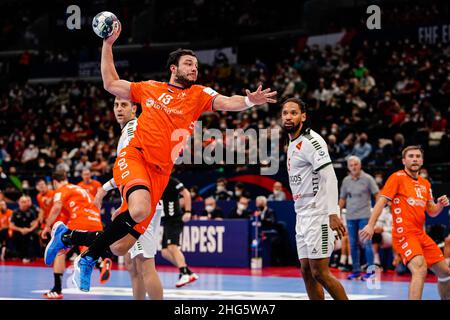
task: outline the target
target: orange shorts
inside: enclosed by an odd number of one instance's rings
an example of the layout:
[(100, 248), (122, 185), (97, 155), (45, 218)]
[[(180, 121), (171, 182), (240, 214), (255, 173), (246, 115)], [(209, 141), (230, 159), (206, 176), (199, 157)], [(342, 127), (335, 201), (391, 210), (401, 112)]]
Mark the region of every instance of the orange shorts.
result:
[(393, 237), (393, 248), (396, 252), (400, 254), (405, 265), (414, 257), (418, 255), (424, 256), (426, 262), (428, 267), (445, 259), (441, 250), (433, 240), (423, 231), (413, 233), (406, 233), (400, 237)]
[(141, 222), (135, 225), (134, 229), (141, 234), (144, 233), (151, 221), (154, 215), (156, 207), (169, 181), (169, 175), (162, 174), (159, 167), (145, 162), (142, 152), (135, 147), (127, 146), (121, 151), (116, 160), (113, 171), (113, 176), (122, 197), (122, 204), (119, 211), (121, 213), (128, 210), (127, 196), (127, 192), (134, 187), (139, 186), (145, 187), (149, 190), (151, 199), (150, 208), (150, 212), (147, 218)]
[(75, 219), (70, 219), (68, 223), (67, 222), (67, 227), (71, 230), (96, 231), (103, 231), (103, 226), (102, 224), (98, 222), (85, 219), (77, 218)]

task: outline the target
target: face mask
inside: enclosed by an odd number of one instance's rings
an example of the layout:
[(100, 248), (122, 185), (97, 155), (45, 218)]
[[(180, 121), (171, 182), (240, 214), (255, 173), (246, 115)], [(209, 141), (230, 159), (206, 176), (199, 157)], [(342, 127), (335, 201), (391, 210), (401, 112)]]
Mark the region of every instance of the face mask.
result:
[(328, 133), (327, 132), (326, 130), (322, 130), (321, 133), (322, 136), (324, 136)]
[(217, 190), (216, 188), (217, 192), (223, 192), (225, 189), (225, 187), (221, 186), (217, 186)]
[(376, 177), (375, 180), (377, 184), (382, 184), (383, 179), (380, 177)]
[(421, 173), (420, 176), (425, 179), (429, 178), (427, 177), (429, 176), (425, 173)]
[(196, 194), (192, 192), (190, 193), (192, 198), (195, 198), (196, 196)]
[(390, 101), (391, 98), (388, 96), (386, 96), (385, 99), (385, 101)]
[(235, 195), (239, 197), (240, 196), (242, 195), (242, 191), (235, 191)]
[(338, 128), (331, 128), (331, 133), (336, 134), (338, 130), (336, 129)]
[(211, 205), (207, 205), (206, 207), (205, 205), (205, 210), (209, 213), (211, 213), (214, 209), (215, 208)]
[(242, 211), (246, 209), (246, 205), (242, 204), (243, 203), (238, 203), (238, 207), (237, 205), (239, 211)]

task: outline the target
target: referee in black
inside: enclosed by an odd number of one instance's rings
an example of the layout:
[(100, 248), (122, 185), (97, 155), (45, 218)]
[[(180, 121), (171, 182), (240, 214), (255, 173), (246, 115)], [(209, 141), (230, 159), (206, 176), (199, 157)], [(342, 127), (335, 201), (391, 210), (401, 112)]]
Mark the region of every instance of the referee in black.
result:
[[(189, 269), (186, 263), (185, 258), (180, 248), (181, 242), (181, 238), (180, 237), (183, 230), (184, 223), (191, 219), (191, 211), (192, 205), (191, 196), (189, 190), (184, 187), (183, 183), (171, 176), (167, 186), (161, 198), (164, 208), (164, 212), (161, 218), (161, 224), (163, 225), (162, 256), (169, 261), (180, 270), (179, 278), (176, 284), (177, 289), (178, 288), (198, 280), (198, 276)], [(180, 206), (180, 194), (183, 198), (185, 211), (183, 212)]]

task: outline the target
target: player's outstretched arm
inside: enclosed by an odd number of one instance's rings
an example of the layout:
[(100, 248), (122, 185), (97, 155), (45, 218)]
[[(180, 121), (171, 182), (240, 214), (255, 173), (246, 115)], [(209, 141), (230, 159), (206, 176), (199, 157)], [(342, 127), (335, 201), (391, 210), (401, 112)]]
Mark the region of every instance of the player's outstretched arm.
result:
[(121, 30), (121, 26), (119, 22), (118, 28), (114, 30), (114, 33), (109, 37), (103, 41), (101, 60), (101, 71), (104, 88), (109, 92), (114, 95), (124, 99), (130, 100), (130, 89), (131, 83), (128, 81), (120, 79), (115, 67), (113, 58), (112, 47), (113, 44), (118, 37)]
[(437, 203), (435, 203), (432, 200), (427, 202), (427, 206), (426, 208), (427, 212), (431, 217), (435, 217), (440, 214), (444, 207), (449, 205), (449, 201), (446, 195), (443, 195), (437, 199)]
[(214, 110), (231, 111), (240, 111), (245, 110), (254, 106), (255, 105), (260, 105), (266, 103), (275, 103), (278, 101), (274, 98), (278, 92), (273, 91), (269, 88), (262, 90), (262, 86), (259, 86), (256, 91), (252, 92), (246, 89), (246, 96), (235, 95), (230, 97), (220, 95), (215, 98), (213, 106)]
[(374, 231), (375, 225), (378, 219), (381, 214), (383, 209), (389, 200), (383, 196), (379, 196), (378, 200), (373, 208), (371, 216), (367, 225), (361, 230), (359, 234), (360, 234), (361, 240), (370, 239), (371, 239), (374, 233)]

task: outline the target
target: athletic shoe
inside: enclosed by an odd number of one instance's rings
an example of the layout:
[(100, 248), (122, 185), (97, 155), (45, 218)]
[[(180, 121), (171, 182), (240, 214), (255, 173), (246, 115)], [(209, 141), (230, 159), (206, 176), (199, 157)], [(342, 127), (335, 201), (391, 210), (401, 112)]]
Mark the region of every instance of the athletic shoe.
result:
[(180, 273), (179, 278), (176, 284), (176, 287), (179, 288), (188, 284), (196, 281), (199, 277), (194, 273), (190, 274), (181, 274)]
[(111, 272), (112, 263), (111, 259), (107, 258), (105, 258), (102, 263), (102, 267), (100, 272), (99, 281), (102, 284), (104, 284), (108, 282), (110, 278)]
[(67, 248), (69, 247), (65, 245), (62, 240), (62, 236), (68, 229), (63, 222), (59, 221), (54, 224), (51, 233), (51, 239), (47, 245), (45, 251), (44, 257), (44, 261), (46, 265), (52, 265), (56, 257), (61, 250), (69, 249)]
[(75, 286), (80, 290), (86, 292), (90, 290), (91, 275), (96, 262), (92, 257), (79, 255), (74, 262), (74, 271), (72, 281)]
[(55, 291), (50, 291), (48, 292), (43, 294), (42, 297), (46, 299), (61, 299), (65, 296), (60, 292), (59, 293)]
[(375, 273), (373, 272), (371, 273), (366, 273), (361, 277), (361, 281), (366, 281), (371, 278), (375, 276)]
[(354, 272), (348, 276), (347, 279), (350, 280), (359, 280), (361, 277), (361, 273), (359, 272)]

